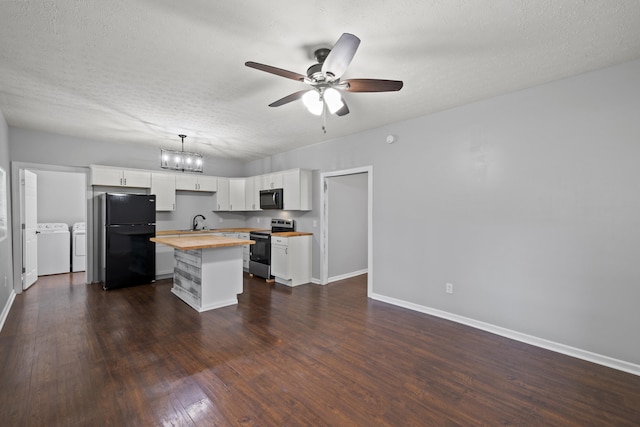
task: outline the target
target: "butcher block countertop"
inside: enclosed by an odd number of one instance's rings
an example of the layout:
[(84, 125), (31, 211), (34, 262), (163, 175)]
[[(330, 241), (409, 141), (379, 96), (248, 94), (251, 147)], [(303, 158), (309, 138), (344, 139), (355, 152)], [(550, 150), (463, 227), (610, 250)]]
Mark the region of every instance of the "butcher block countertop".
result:
[(226, 237), (201, 235), (193, 236), (186, 234), (185, 235), (161, 237), (156, 237), (149, 239), (153, 242), (163, 244), (181, 250), (188, 250), (203, 249), (245, 245), (250, 244), (256, 244), (253, 240), (238, 239)]
[(282, 237), (287, 237), (306, 236), (313, 235), (313, 233), (307, 232), (275, 232), (271, 234), (273, 235), (271, 236)]
[(211, 229), (189, 230), (160, 230), (156, 231), (156, 236), (181, 235), (199, 234), (214, 233), (234, 232), (243, 233), (249, 233), (255, 231), (267, 231), (269, 230), (254, 228), (224, 228), (220, 229)]

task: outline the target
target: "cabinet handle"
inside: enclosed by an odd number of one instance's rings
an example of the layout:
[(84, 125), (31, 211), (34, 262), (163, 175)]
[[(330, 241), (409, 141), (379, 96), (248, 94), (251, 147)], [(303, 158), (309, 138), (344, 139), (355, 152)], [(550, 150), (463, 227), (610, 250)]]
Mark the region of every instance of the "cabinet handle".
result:
[(289, 247), (285, 248), (285, 254), (288, 255), (288, 248)]

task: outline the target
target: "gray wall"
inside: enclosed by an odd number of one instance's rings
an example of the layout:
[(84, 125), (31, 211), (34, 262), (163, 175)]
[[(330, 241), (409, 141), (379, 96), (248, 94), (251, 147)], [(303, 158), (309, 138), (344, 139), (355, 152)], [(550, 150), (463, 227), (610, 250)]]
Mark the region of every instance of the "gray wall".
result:
[[(220, 161), (204, 171), (211, 175), (242, 176), (299, 167), (314, 170), (314, 211), (302, 213), (281, 213), (298, 219), (299, 229), (314, 231), (314, 277), (320, 277), (317, 235), (313, 222), (319, 222), (319, 172), (373, 166), (373, 230), (374, 294), (429, 307), (640, 365), (640, 345), (636, 330), (640, 322), (640, 262), (640, 168), (636, 167), (640, 154), (640, 60), (626, 64), (342, 138), (242, 165)], [(115, 150), (108, 144), (10, 128), (10, 160), (78, 166), (98, 163), (154, 169), (158, 168), (150, 150), (124, 145)], [(1, 263), (11, 256), (7, 241), (0, 242)], [(271, 214), (248, 215), (249, 226)], [(398, 135), (398, 143), (387, 145), (385, 139), (388, 134)], [(444, 293), (445, 282), (454, 283), (454, 295)], [(9, 263), (0, 265), (2, 275), (11, 274)], [(6, 153), (6, 137), (0, 135), (0, 149)], [(329, 135), (334, 121), (348, 118), (328, 118)], [(7, 167), (7, 156), (1, 156), (0, 164)]]
[[(12, 245), (11, 210), (12, 208), (10, 194), (10, 168), (9, 155), (8, 128), (4, 116), (0, 110), (0, 166), (5, 172), (5, 188), (1, 190), (5, 192), (6, 196), (7, 232), (6, 238), (0, 242), (0, 314), (6, 314), (8, 309), (8, 304), (13, 287), (13, 268)], [(2, 322), (3, 318), (0, 318), (0, 322)]]
[[(640, 60), (606, 69), (282, 154), (248, 164), (245, 173), (252, 174), (298, 167), (326, 171), (373, 165), (373, 293), (443, 311), (639, 365), (640, 342), (637, 338), (640, 294), (640, 125)], [(314, 277), (318, 277), (319, 251), (314, 246)], [(390, 145), (384, 141), (388, 134), (398, 135), (398, 142)], [(454, 284), (454, 294), (445, 294), (445, 282)], [(306, 219), (319, 219), (318, 204)], [(349, 119), (329, 117), (329, 135), (334, 121)]]
[[(26, 162), (65, 166), (86, 167), (92, 164), (126, 167), (153, 170), (160, 170), (160, 144), (156, 147), (124, 143), (116, 144), (90, 139), (72, 137), (12, 127), (9, 130), (9, 154), (12, 161)], [(243, 163), (238, 161), (205, 156), (204, 161), (204, 174), (208, 175), (233, 177), (242, 175)]]
[(79, 173), (33, 170), (38, 177), (37, 186), (38, 197), (37, 198), (37, 221), (40, 223), (59, 222), (68, 224), (71, 227), (75, 222), (86, 222), (86, 175)]
[(327, 178), (328, 230), (327, 236), (328, 248), (328, 278), (330, 282), (342, 278), (367, 270), (368, 196), (368, 179), (367, 172)]

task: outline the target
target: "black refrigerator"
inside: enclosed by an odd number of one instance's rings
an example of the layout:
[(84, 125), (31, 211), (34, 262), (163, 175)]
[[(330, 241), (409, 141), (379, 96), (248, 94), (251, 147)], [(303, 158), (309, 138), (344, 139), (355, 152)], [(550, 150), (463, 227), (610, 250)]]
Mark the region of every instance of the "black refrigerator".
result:
[(155, 281), (155, 244), (149, 240), (155, 236), (155, 195), (104, 193), (102, 197), (102, 208), (103, 236), (102, 240), (103, 266), (103, 287), (106, 290), (150, 283)]

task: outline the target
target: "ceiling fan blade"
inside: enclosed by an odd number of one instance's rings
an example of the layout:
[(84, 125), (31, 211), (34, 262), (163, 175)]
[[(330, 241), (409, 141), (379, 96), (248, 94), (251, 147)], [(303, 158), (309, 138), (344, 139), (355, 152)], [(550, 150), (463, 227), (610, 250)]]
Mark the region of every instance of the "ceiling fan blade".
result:
[(277, 107), (283, 105), (301, 98), (305, 93), (309, 91), (310, 90), (303, 90), (296, 92), (286, 96), (268, 105), (271, 107)]
[(394, 80), (368, 79), (348, 79), (341, 82), (342, 84), (347, 83), (344, 87), (339, 87), (343, 90), (351, 92), (376, 92), (399, 91), (403, 86), (403, 82)]
[(335, 115), (340, 116), (344, 116), (348, 114), (350, 112), (345, 100), (344, 101), (344, 97), (342, 98), (343, 106), (337, 111), (336, 111)]
[(271, 66), (250, 61), (249, 61), (244, 64), (248, 67), (263, 71), (280, 76), (291, 79), (299, 81), (304, 81), (307, 77), (304, 75), (290, 71)]
[(349, 33), (344, 33), (338, 40), (333, 47), (322, 65), (322, 74), (330, 74), (337, 78), (341, 77), (352, 60), (360, 43), (360, 39), (354, 35)]

